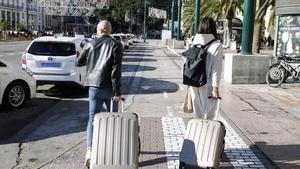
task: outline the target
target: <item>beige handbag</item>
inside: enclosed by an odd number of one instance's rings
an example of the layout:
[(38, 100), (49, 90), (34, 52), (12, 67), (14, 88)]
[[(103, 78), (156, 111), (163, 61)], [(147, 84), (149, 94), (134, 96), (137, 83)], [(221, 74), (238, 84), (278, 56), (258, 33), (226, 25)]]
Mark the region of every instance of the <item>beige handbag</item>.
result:
[(193, 113), (193, 108), (191, 94), (190, 88), (188, 85), (187, 90), (184, 102), (183, 111), (186, 113)]

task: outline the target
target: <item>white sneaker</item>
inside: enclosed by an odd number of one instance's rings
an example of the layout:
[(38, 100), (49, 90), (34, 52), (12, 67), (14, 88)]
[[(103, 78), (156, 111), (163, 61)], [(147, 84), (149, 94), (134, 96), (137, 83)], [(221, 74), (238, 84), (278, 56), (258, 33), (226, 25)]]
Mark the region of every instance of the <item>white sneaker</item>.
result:
[(88, 168), (90, 168), (90, 164), (91, 154), (91, 148), (89, 147), (88, 146), (86, 154), (85, 159), (84, 165)]

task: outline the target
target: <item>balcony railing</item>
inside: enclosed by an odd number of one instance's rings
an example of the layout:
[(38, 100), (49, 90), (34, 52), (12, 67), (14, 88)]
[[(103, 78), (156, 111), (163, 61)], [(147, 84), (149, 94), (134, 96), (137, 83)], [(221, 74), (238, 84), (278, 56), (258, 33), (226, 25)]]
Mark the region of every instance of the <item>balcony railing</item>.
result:
[(0, 7), (12, 8), (13, 9), (21, 10), (25, 7), (19, 6), (21, 5), (9, 4), (0, 2)]

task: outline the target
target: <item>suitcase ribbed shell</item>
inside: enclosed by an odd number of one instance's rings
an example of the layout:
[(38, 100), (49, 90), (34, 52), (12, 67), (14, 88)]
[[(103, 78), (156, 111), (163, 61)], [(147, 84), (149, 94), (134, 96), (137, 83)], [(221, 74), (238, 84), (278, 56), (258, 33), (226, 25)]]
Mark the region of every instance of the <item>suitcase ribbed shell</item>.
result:
[(138, 169), (138, 154), (139, 150), (138, 131), (138, 119), (136, 114), (132, 113), (97, 113), (94, 119), (94, 123), (93, 140), (92, 148), (91, 169)]
[(217, 168), (219, 167), (220, 159), (224, 146), (225, 126), (219, 121), (211, 120), (195, 119), (191, 119), (188, 123), (184, 141), (180, 155), (180, 162), (182, 165), (189, 166), (201, 167), (205, 168), (208, 167)]

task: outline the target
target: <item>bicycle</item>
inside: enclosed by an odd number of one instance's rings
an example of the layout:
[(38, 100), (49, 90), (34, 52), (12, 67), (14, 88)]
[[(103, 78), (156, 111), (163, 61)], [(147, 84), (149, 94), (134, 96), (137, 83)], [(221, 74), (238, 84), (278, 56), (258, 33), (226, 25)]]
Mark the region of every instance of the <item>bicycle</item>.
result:
[(284, 55), (278, 58), (278, 60), (279, 62), (272, 65), (271, 65), (269, 70), (266, 76), (266, 80), (267, 84), (271, 87), (277, 87), (287, 80), (287, 78), (292, 77), (292, 80), (295, 81), (300, 79), (300, 57), (296, 57), (292, 58), (293, 57), (287, 57)]

